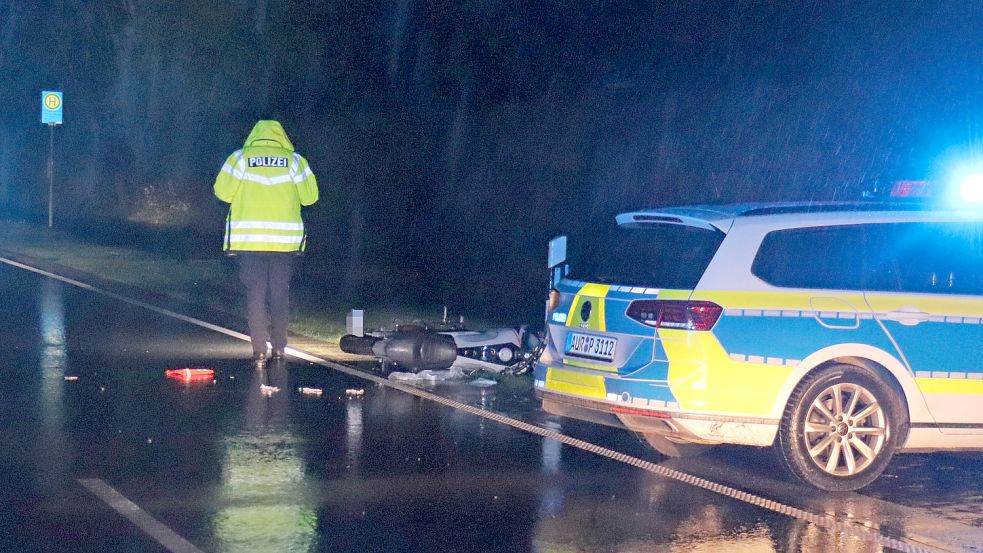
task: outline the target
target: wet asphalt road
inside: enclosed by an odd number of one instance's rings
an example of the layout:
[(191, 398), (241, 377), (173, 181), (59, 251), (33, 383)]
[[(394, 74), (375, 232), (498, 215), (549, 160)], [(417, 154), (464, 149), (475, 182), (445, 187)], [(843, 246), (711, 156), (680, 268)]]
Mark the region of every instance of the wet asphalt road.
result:
[[(22, 270), (0, 264), (0, 344), (4, 345), (0, 366), (0, 551), (536, 551), (540, 552), (757, 551), (884, 551), (860, 532), (840, 532), (727, 497), (317, 365), (293, 359), (286, 368), (257, 372), (248, 365), (249, 347), (242, 341)], [(435, 388), (440, 393), (610, 448), (877, 532), (925, 549), (983, 551), (983, 458), (978, 454), (899, 455), (882, 479), (864, 493), (829, 496), (784, 480), (767, 451), (724, 447), (698, 459), (663, 460), (627, 433), (542, 416), (527, 389), (481, 388), (459, 381)], [(217, 372), (214, 383), (184, 384), (164, 378), (166, 368), (209, 367)], [(321, 397), (300, 392), (303, 386), (323, 390)], [(278, 392), (263, 395), (263, 384), (280, 387)]]

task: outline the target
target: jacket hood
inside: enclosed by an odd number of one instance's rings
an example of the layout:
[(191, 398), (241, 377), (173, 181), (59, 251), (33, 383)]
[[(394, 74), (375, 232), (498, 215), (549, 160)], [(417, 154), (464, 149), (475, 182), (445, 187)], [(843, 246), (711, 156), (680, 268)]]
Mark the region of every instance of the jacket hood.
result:
[(282, 126), (278, 121), (272, 120), (260, 120), (255, 125), (245, 141), (244, 147), (257, 146), (276, 146), (294, 152), (294, 147), (285, 132)]

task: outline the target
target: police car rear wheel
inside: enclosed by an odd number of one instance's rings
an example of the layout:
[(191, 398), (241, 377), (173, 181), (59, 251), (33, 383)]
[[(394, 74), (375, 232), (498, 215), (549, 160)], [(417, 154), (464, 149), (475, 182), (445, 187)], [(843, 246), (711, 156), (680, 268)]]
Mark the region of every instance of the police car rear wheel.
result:
[(649, 445), (659, 453), (665, 456), (677, 458), (684, 457), (693, 457), (704, 454), (714, 447), (713, 445), (691, 443), (689, 442), (680, 442), (671, 440), (662, 435), (655, 433), (643, 433), (642, 436)]
[(849, 365), (836, 365), (819, 371), (803, 380), (792, 395), (781, 422), (776, 445), (780, 460), (793, 474), (813, 486), (830, 491), (850, 491), (866, 486), (880, 475), (894, 454), (902, 425), (903, 407), (895, 391), (878, 376), (865, 369)]

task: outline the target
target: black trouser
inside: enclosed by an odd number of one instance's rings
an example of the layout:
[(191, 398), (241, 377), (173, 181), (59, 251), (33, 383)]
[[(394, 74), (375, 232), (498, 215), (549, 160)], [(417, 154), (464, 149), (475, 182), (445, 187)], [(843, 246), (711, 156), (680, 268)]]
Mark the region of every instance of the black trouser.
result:
[(243, 252), (236, 254), (239, 258), (240, 279), (246, 288), (248, 325), (254, 354), (267, 352), (267, 340), (271, 343), (274, 350), (282, 351), (287, 345), (287, 328), (289, 320), (289, 286), (293, 253), (267, 252)]

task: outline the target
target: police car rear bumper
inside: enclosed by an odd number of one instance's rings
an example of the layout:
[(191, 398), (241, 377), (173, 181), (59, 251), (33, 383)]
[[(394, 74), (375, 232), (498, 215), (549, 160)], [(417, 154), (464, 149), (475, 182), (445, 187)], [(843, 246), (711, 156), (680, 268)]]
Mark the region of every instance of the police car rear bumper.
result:
[(770, 446), (775, 441), (779, 420), (750, 417), (737, 417), (678, 412), (670, 412), (630, 408), (610, 402), (574, 396), (540, 389), (536, 389), (536, 396), (542, 403), (543, 410), (550, 414), (642, 433), (654, 433), (671, 437), (676, 440), (705, 444), (735, 444), (759, 446)]

